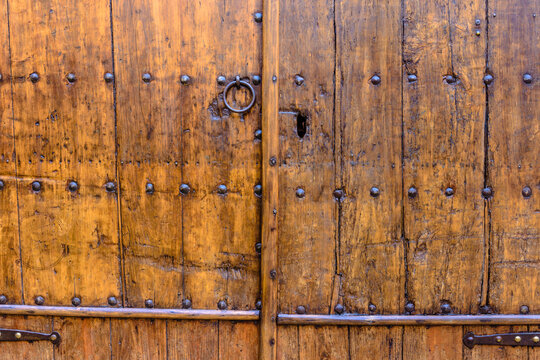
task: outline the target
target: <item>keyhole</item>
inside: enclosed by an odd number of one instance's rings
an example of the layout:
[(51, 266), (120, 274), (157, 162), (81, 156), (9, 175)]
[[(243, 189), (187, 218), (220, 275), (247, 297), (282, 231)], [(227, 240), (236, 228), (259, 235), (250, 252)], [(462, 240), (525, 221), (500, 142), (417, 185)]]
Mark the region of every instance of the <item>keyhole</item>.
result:
[(307, 116), (304, 114), (299, 112), (296, 114), (297, 128), (297, 134), (300, 138), (304, 137), (307, 131)]

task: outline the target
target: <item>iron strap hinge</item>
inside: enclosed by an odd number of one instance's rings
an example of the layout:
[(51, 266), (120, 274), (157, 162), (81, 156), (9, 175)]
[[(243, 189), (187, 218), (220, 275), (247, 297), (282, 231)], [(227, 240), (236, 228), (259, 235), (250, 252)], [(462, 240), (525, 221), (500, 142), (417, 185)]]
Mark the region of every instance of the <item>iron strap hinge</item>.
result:
[(463, 341), (464, 345), (471, 349), (476, 345), (488, 345), (511, 346), (530, 346), (535, 347), (540, 346), (540, 332), (533, 332), (511, 333), (502, 334), (482, 335), (476, 335), (471, 331), (464, 336)]
[(0, 341), (41, 341), (46, 340), (51, 342), (55, 345), (59, 343), (61, 339), (59, 333), (55, 331), (49, 334), (22, 330), (12, 329), (0, 329)]

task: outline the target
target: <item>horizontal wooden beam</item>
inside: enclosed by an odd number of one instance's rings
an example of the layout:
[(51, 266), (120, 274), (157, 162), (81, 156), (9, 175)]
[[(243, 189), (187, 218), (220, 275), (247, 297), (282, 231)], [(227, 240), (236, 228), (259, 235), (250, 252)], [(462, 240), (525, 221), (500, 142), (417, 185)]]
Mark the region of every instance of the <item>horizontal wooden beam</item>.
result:
[(259, 310), (240, 311), (232, 310), (223, 310), (171, 309), (121, 308), (87, 307), (36, 306), (20, 305), (0, 305), (0, 315), (21, 315), (44, 316), (73, 317), (114, 318), (137, 318), (160, 319), (191, 320), (223, 320), (246, 321), (255, 321), (259, 320)]
[(333, 325), (337, 326), (341, 325), (360, 326), (419, 326), (454, 325), (458, 326), (465, 325), (527, 325), (540, 324), (540, 315), (308, 315), (286, 314), (278, 314), (278, 325)]

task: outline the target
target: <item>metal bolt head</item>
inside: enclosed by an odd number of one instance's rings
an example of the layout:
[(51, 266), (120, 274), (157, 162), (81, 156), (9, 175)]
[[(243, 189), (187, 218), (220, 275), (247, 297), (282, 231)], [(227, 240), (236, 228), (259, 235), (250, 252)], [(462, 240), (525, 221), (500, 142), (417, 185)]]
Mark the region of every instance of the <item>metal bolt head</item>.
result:
[(452, 310), (450, 304), (446, 303), (442, 303), (440, 309), (441, 307), (441, 312), (444, 314), (448, 314), (452, 312)]
[(378, 197), (380, 194), (380, 190), (376, 187), (372, 187), (370, 190), (370, 195), (373, 197)]
[(491, 198), (493, 195), (493, 191), (491, 187), (487, 187), (483, 189), (482, 190), (482, 196), (486, 199)]
[(185, 298), (184, 300), (183, 298), (182, 304), (182, 308), (187, 309), (191, 308), (192, 307), (192, 303), (190, 299)]
[(73, 83), (77, 80), (75, 75), (74, 73), (70, 73), (68, 75), (67, 73), (66, 79), (69, 81), (67, 82)]
[(486, 85), (490, 85), (493, 81), (493, 76), (491, 74), (487, 74), (485, 75), (483, 80)]
[(275, 157), (271, 157), (269, 160), (270, 167), (271, 166), (275, 166), (277, 163), (277, 161)]
[(261, 77), (258, 75), (253, 75), (252, 77), (252, 81), (254, 85), (259, 85), (261, 82)]
[(257, 12), (254, 14), (254, 18), (255, 22), (260, 23), (263, 21), (263, 14), (261, 12)]
[(370, 80), (373, 85), (379, 85), (381, 83), (381, 79), (379, 75), (373, 75)]
[(481, 24), (481, 20), (480, 19), (476, 19), (475, 21), (475, 25), (479, 26)]
[(522, 195), (523, 197), (528, 198), (532, 196), (532, 190), (529, 186), (525, 186), (522, 190)]
[(6, 304), (7, 302), (7, 297), (4, 295), (0, 295), (0, 304)]
[(152, 78), (151, 74), (147, 73), (144, 73), (142, 76), (142, 78), (143, 82), (148, 83), (152, 80)]
[(449, 187), (445, 189), (445, 192), (444, 192), (447, 197), (453, 196), (455, 192), (453, 188)]
[(0, 81), (4, 80), (3, 79), (3, 75), (1, 73), (0, 75)]
[(374, 313), (377, 309), (376, 305), (370, 303), (368, 306), (368, 308), (369, 312)]
[(481, 31), (480, 30), (476, 30), (475, 33), (476, 36), (480, 36), (481, 35)]
[(336, 200), (341, 200), (343, 198), (344, 194), (343, 190), (341, 189), (337, 189), (333, 191), (333, 195)]
[(220, 300), (217, 305), (218, 307), (218, 309), (222, 310), (226, 310), (227, 308), (227, 302), (224, 300)]
[(116, 191), (116, 185), (112, 182), (108, 182), (105, 184), (105, 188), (107, 192), (111, 192), (111, 193)]
[(502, 341), (502, 337), (500, 336), (496, 336), (495, 340), (496, 340), (497, 343), (501, 343)]
[(258, 184), (254, 186), (254, 193), (258, 198), (262, 197), (262, 186), (259, 184)]
[(408, 190), (408, 195), (410, 199), (411, 197), (411, 199), (416, 197), (417, 195), (417, 189), (414, 187), (410, 187)]
[(36, 296), (34, 300), (36, 305), (43, 305), (45, 301), (43, 296)]
[(304, 198), (305, 196), (305, 191), (303, 189), (299, 188), (296, 191), (296, 197), (299, 198)]
[(481, 312), (479, 313), (485, 314), (489, 314), (493, 313), (492, 309), (488, 305), (485, 305), (481, 306), (479, 310)]
[(153, 308), (154, 306), (153, 300), (149, 299), (145, 300), (145, 307), (148, 308)]
[(181, 184), (179, 189), (181, 194), (183, 195), (187, 195), (189, 194), (191, 190), (189, 185), (187, 184)]
[(517, 343), (521, 342), (521, 340), (522, 340), (520, 336), (515, 336), (514, 341)]
[(297, 86), (300, 86), (304, 83), (305, 79), (303, 77), (299, 75), (295, 75), (295, 79), (294, 81)]
[(415, 307), (414, 303), (410, 302), (408, 302), (405, 306), (405, 311), (408, 313), (413, 313), (415, 311)]
[(3, 190), (5, 186), (5, 182), (4, 184), (3, 180), (0, 180), (0, 190)]
[(261, 140), (262, 138), (262, 130), (258, 129), (254, 132), (254, 136), (256, 140)]
[(299, 314), (304, 314), (306, 313), (306, 309), (303, 305), (299, 305), (296, 309), (296, 313)]
[(221, 184), (217, 187), (217, 193), (221, 195), (226, 195), (227, 193), (227, 187), (225, 185)]
[(55, 341), (57, 340), (57, 335), (55, 334), (53, 334), (50, 336), (50, 340), (54, 342)]
[(417, 80), (417, 75), (415, 74), (409, 74), (407, 77), (408, 82), (416, 82)]
[(33, 83), (37, 83), (35, 82), (39, 81), (39, 74), (36, 72), (34, 72), (30, 74), (29, 77), (32, 82)]
[(146, 193), (149, 194), (153, 194), (154, 192), (154, 185), (151, 183), (147, 183), (145, 189)]
[(73, 297), (71, 302), (73, 306), (77, 307), (81, 305), (81, 299), (78, 297)]
[(257, 310), (261, 310), (262, 308), (262, 302), (263, 301), (259, 300), (255, 303), (255, 307)]
[(117, 297), (111, 296), (107, 299), (108, 304), (111, 306), (116, 306), (118, 303), (117, 299), (115, 298)]
[(540, 337), (538, 336), (534, 336), (532, 339), (534, 343), (536, 343), (540, 342)]
[(16, 332), (14, 336), (15, 336), (16, 339), (21, 339), (22, 335), (20, 332)]
[(276, 270), (274, 269), (272, 269), (269, 274), (271, 279), (274, 280), (276, 278), (277, 274)]
[(456, 82), (456, 78), (452, 75), (447, 75), (445, 78), (445, 79), (448, 84), (452, 84)]
[(343, 305), (341, 304), (336, 304), (334, 308), (334, 311), (338, 314), (343, 314), (345, 309)]
[(191, 81), (191, 80), (190, 76), (186, 75), (182, 75), (180, 78), (180, 82), (184, 85), (188, 85)]
[(533, 83), (532, 82), (533, 78), (531, 77), (533, 76), (527, 73), (523, 75), (523, 81), (527, 84)]
[(262, 250), (262, 243), (259, 242), (255, 244), (255, 248), (256, 252), (260, 254)]
[(79, 188), (78, 183), (75, 181), (70, 181), (68, 185), (68, 189), (72, 192), (76, 192)]
[(108, 72), (104, 74), (104, 80), (108, 83), (110, 83), (114, 81), (114, 75), (112, 73)]
[(31, 186), (33, 191), (35, 192), (39, 192), (41, 189), (41, 183), (39, 181), (35, 181), (33, 182), (32, 182)]
[(226, 77), (224, 76), (219, 76), (218, 75), (217, 80), (218, 85), (225, 85), (226, 83)]
[(524, 305), (520, 306), (520, 313), (523, 314), (528, 314), (529, 312), (529, 307), (527, 305)]

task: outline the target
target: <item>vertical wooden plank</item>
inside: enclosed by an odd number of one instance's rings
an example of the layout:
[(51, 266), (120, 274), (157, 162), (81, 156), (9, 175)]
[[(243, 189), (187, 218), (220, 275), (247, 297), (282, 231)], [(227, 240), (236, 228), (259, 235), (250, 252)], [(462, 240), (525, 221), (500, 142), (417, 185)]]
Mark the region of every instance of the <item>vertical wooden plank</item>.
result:
[[(442, 303), (449, 303), (453, 312), (460, 313), (476, 312), (480, 301), (482, 279), (483, 229), (483, 204), (480, 192), (483, 186), (485, 95), (482, 81), (485, 69), (485, 24), (477, 26), (475, 20), (484, 18), (486, 1), (450, 2), (405, 0), (403, 97), (404, 105), (404, 184), (405, 234), (408, 244), (407, 254), (408, 274), (408, 300), (414, 301), (418, 313), (440, 313)], [(480, 36), (476, 36), (476, 30), (480, 30)]]
[(247, 322), (221, 321), (219, 323), (219, 360), (248, 360), (257, 359), (259, 350), (258, 345), (259, 336), (257, 323)]
[(59, 345), (54, 348), (54, 360), (67, 359), (110, 359), (111, 355), (110, 332), (110, 319), (80, 318), (54, 318), (54, 330), (61, 334), (61, 341)]
[[(278, 269), (278, 227), (279, 181), (278, 165), (279, 147), (279, 121), (278, 117), (279, 105), (280, 37), (280, 0), (263, 0), (263, 36), (262, 67), (262, 173), (263, 198), (261, 227), (262, 231), (261, 235), (262, 245), (260, 268), (261, 296), (262, 308), (260, 312), (259, 335), (259, 360), (275, 360), (277, 356), (277, 316), (279, 309), (277, 275)], [(279, 276), (281, 282), (281, 270)]]
[(462, 334), (463, 328), (459, 326), (446, 326), (424, 327), (419, 326), (417, 327), (405, 327), (403, 338), (403, 360), (429, 359), (462, 360)]
[(12, 109), (11, 79), (10, 50), (8, 2), (3, 2), (0, 6), (0, 19), (2, 19), (2, 24), (0, 27), (0, 45), (3, 51), (0, 57), (0, 174), (7, 176), (16, 174), (16, 164), (14, 160), (13, 118)]
[[(291, 313), (301, 304), (310, 313), (328, 313), (331, 304), (335, 271), (335, 241), (337, 220), (334, 211), (335, 205), (332, 196), (335, 186), (333, 147), (334, 135), (334, 72), (335, 56), (333, 0), (314, 1), (282, 1), (280, 5), (280, 93), (279, 108), (280, 112), (279, 145), (279, 207), (278, 211), (279, 227), (278, 231), (279, 237), (278, 255), (279, 261), (279, 290), (278, 295), (280, 312)], [(275, 134), (263, 134), (271, 137)]]
[[(489, 301), (495, 311), (503, 313), (518, 313), (521, 305), (528, 304), (531, 312), (538, 313), (540, 309), (540, 302), (534, 301), (540, 294), (540, 281), (538, 275), (540, 263), (540, 248), (538, 244), (540, 237), (540, 173), (538, 169), (540, 154), (538, 147), (540, 140), (540, 96), (540, 62), (538, 19), (533, 16), (538, 9), (537, 1), (504, 2), (506, 1), (489, 1), (489, 66), (494, 78), (489, 93), (489, 173), (488, 184), (493, 190), (493, 197), (489, 199), (491, 214), (491, 271)], [(524, 81), (525, 74), (529, 74), (533, 79), (528, 83)]]
[[(22, 261), (26, 303), (32, 303), (35, 296), (44, 296), (47, 304), (70, 305), (72, 296), (79, 296), (85, 305), (105, 305), (107, 297), (121, 293), (118, 254), (117, 206), (115, 194), (105, 192), (104, 183), (115, 180), (115, 142), (112, 86), (103, 80), (103, 73), (112, 71), (109, 10), (108, 1), (73, 0), (62, 3), (26, 0), (10, 3), (10, 15), (15, 131), (18, 173), (23, 179), (19, 184), (20, 204)], [(33, 191), (30, 184), (34, 181), (41, 181), (41, 191)], [(77, 181), (78, 191), (68, 191), (69, 181)], [(75, 82), (66, 80), (69, 73), (75, 74)], [(40, 76), (35, 83), (32, 79), (32, 72)]]
[(167, 359), (167, 345), (166, 320), (155, 320), (139, 319), (135, 320), (115, 319), (111, 319), (111, 352), (112, 350), (111, 360), (118, 359), (126, 360), (137, 359)]
[[(49, 360), (53, 360), (53, 349), (54, 345), (48, 341), (38, 341), (34, 342), (0, 342), (0, 360), (26, 359)], [(48, 333), (52, 332), (52, 319), (47, 317), (42, 317), (4, 316), (0, 316), (0, 328), (15, 329), (21, 329), (39, 332)]]
[(343, 327), (327, 326), (323, 327), (309, 326), (301, 326), (299, 329), (299, 360), (318, 359), (338, 360), (350, 358), (349, 351), (349, 340), (348, 327)]
[(342, 77), (339, 92), (341, 107), (341, 123), (343, 182), (345, 197), (342, 203), (340, 270), (343, 275), (343, 303), (347, 311), (366, 313), (370, 304), (375, 305), (377, 313), (397, 313), (403, 306), (404, 274), (402, 232), (401, 136), (401, 39), (402, 35), (401, 10), (401, 1), (395, 0), (378, 1), (365, 0), (356, 2), (340, 1), (336, 4), (337, 18), (339, 71)]
[[(260, 129), (259, 103), (244, 115), (234, 114), (224, 108), (221, 94), (224, 88), (216, 83), (216, 78), (221, 75), (226, 77), (228, 83), (238, 75), (243, 79), (248, 80), (261, 72), (261, 26), (254, 21), (253, 13), (261, 8), (261, 0), (227, 0), (206, 2), (184, 2), (183, 26), (182, 73), (191, 76), (192, 82), (184, 88), (182, 107), (183, 131), (182, 148), (184, 152), (183, 182), (190, 185), (191, 193), (183, 200), (183, 223), (185, 286), (186, 296), (192, 299), (193, 306), (200, 308), (215, 308), (220, 300), (226, 301), (229, 309), (252, 309), (259, 295), (259, 260), (254, 245), (260, 241), (260, 202), (254, 193), (254, 186), (260, 183), (260, 142), (254, 139), (255, 130)], [(236, 100), (240, 102), (244, 101), (240, 90)], [(226, 193), (220, 193), (220, 186), (226, 186)], [(236, 106), (240, 106), (231, 96), (230, 100)]]
[(350, 359), (371, 359), (375, 360), (379, 359), (398, 360), (402, 360), (402, 339), (403, 327), (356, 327), (350, 327), (350, 345), (351, 349), (350, 354)]
[[(520, 347), (504, 346), (476, 346), (472, 349), (468, 349), (464, 345), (463, 350), (463, 360), (501, 359), (508, 360), (529, 359), (527, 347), (519, 346)], [(482, 335), (526, 331), (528, 327), (524, 326), (476, 326), (472, 327), (464, 327), (464, 334), (470, 331), (474, 332), (475, 334)]]
[(277, 354), (276, 358), (279, 360), (299, 360), (299, 351), (298, 349), (299, 345), (298, 341), (299, 337), (299, 326), (279, 326), (277, 330)]
[(167, 347), (168, 359), (173, 360), (215, 360), (219, 359), (219, 340), (218, 321), (167, 321)]
[[(116, 108), (119, 149), (119, 175), (121, 186), (122, 237), (124, 249), (127, 306), (144, 307), (145, 300), (152, 300), (155, 307), (179, 307), (182, 301), (183, 286), (182, 259), (182, 201), (178, 190), (182, 179), (182, 130), (181, 97), (186, 95), (179, 80), (181, 73), (182, 45), (185, 40), (182, 36), (183, 8), (171, 1), (113, 1), (114, 54), (115, 58), (117, 104)], [(150, 80), (142, 78), (150, 75)]]

